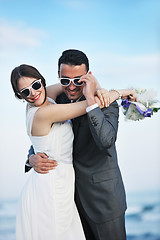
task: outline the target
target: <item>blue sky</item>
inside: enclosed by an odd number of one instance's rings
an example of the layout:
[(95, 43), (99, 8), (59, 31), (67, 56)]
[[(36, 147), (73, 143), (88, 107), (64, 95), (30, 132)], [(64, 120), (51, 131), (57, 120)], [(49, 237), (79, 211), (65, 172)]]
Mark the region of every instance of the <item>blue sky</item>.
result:
[[(97, 78), (103, 87), (108, 89), (113, 88), (143, 87), (156, 89), (159, 97), (159, 85), (160, 29), (160, 0), (114, 0), (110, 1), (106, 0), (102, 1), (96, 0), (48, 0), (44, 1), (36, 0), (32, 1), (4, 0), (0, 0), (0, 63), (1, 69), (0, 73), (1, 89), (1, 108), (2, 116), (1, 121), (2, 147), (1, 154), (2, 168), (0, 171), (1, 180), (5, 185), (0, 184), (0, 189), (2, 197), (11, 196), (17, 196), (21, 188), (25, 181), (26, 177), (23, 173), (23, 168), (30, 142), (25, 131), (25, 103), (15, 100), (9, 81), (11, 70), (16, 66), (23, 63), (26, 63), (37, 67), (46, 79), (48, 85), (57, 82), (57, 61), (62, 52), (66, 49), (73, 48), (82, 50), (87, 54), (90, 60), (90, 68), (92, 72)], [(121, 113), (120, 116), (119, 133), (117, 143), (117, 149), (119, 156), (119, 161), (127, 191), (139, 190), (143, 189), (152, 188), (158, 189), (160, 187), (158, 153), (159, 132), (158, 125), (160, 114), (156, 113), (151, 119), (146, 119), (140, 122), (125, 122)]]

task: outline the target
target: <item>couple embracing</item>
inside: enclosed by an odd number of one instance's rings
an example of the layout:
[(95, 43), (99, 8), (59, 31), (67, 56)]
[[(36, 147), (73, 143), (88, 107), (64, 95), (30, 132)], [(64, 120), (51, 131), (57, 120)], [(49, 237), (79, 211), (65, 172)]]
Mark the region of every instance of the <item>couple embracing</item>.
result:
[(32, 146), (29, 151), (29, 159), (25, 166), (26, 171), (32, 171), (22, 191), (18, 204), (16, 230), (16, 239), (19, 240), (91, 240), (126, 240), (125, 221), (126, 200), (124, 187), (117, 159), (117, 155), (115, 145), (118, 127), (119, 109), (116, 101), (119, 97), (133, 100), (137, 100), (133, 90), (113, 90), (109, 92), (104, 89), (100, 89), (99, 84), (93, 75), (89, 71), (89, 62), (87, 57), (82, 51), (69, 49), (63, 52), (58, 62), (58, 72), (60, 83), (46, 87), (45, 79), (36, 68), (24, 64), (17, 67), (11, 72), (11, 83), (16, 97), (20, 99), (25, 99), (27, 103), (26, 118), (27, 132), (32, 142)]

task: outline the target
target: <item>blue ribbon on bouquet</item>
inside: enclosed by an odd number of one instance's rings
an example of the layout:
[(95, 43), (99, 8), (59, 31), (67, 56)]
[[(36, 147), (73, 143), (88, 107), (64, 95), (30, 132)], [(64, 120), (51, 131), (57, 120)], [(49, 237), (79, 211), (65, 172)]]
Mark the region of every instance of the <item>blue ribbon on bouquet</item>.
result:
[(121, 103), (121, 105), (125, 110), (125, 108), (129, 108), (129, 107), (131, 103), (135, 104), (137, 109), (140, 113), (141, 114), (145, 117), (151, 117), (151, 110), (149, 107), (146, 111), (142, 111), (138, 104), (139, 103), (134, 102), (131, 102), (127, 99), (123, 99)]

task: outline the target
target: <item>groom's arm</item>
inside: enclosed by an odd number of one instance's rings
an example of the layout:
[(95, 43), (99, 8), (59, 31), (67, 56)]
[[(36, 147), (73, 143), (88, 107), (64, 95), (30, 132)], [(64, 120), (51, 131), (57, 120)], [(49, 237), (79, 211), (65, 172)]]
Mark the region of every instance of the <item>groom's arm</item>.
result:
[(88, 121), (91, 132), (92, 135), (96, 143), (99, 147), (101, 149), (107, 148), (114, 144), (116, 140), (117, 136), (118, 127), (119, 109), (117, 102), (116, 101), (111, 104), (110, 105), (109, 107), (101, 109), (98, 107), (92, 110), (87, 113)]
[(60, 83), (56, 83), (58, 84), (54, 84), (46, 87), (47, 95), (49, 97), (56, 101), (56, 99), (59, 95), (63, 93), (63, 89)]
[(118, 128), (119, 108), (117, 103), (115, 100), (121, 97), (122, 99), (126, 99), (127, 98), (131, 101), (137, 101), (137, 96), (134, 91), (133, 89), (125, 89), (115, 90), (113, 89), (110, 93), (110, 102), (113, 102), (108, 106), (110, 107), (105, 107), (101, 110), (97, 105), (97, 108), (91, 109), (92, 110), (88, 112), (88, 120), (92, 135), (95, 141), (100, 148), (100, 149), (107, 148), (114, 144), (116, 140)]
[(49, 172), (51, 170), (56, 169), (54, 168), (58, 165), (56, 161), (54, 160), (49, 159), (47, 155), (44, 153), (39, 152), (36, 154), (35, 155), (34, 150), (32, 146), (31, 146), (30, 150), (29, 148), (28, 158), (25, 165), (25, 172), (27, 172), (33, 167), (36, 172), (38, 173), (45, 174)]
[[(89, 75), (84, 75), (81, 79), (85, 84), (83, 90), (83, 94), (85, 95), (87, 102), (88, 108), (87, 106), (86, 112), (87, 110), (88, 121), (91, 132), (92, 135), (97, 145), (100, 149), (107, 148), (114, 144), (116, 140), (118, 127), (119, 109), (117, 102), (115, 101), (108, 107), (104, 107), (103, 110), (96, 104), (96, 100), (94, 95), (96, 87), (96, 81), (97, 81), (93, 75), (91, 74), (87, 74)], [(119, 92), (115, 94), (119, 95)], [(104, 94), (102, 91), (102, 95)]]
[(29, 171), (32, 167), (29, 162), (29, 159), (32, 154), (35, 154), (33, 147), (34, 146), (31, 146), (28, 152), (26, 164), (25, 162), (25, 173)]

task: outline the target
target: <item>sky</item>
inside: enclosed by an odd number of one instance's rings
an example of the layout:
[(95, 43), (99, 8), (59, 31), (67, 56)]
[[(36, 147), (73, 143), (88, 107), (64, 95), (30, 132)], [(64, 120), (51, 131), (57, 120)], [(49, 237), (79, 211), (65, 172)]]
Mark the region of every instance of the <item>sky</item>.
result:
[[(22, 1), (16, 0), (0, 0), (0, 70), (1, 92), (0, 96), (1, 108), (1, 122), (0, 126), (1, 138), (0, 198), (17, 198), (29, 174), (24, 174), (24, 165), (27, 157), (27, 153), (31, 143), (26, 133), (25, 118), (25, 103), (16, 99), (13, 93), (10, 82), (10, 75), (13, 68), (24, 63), (31, 65), (37, 68), (45, 78), (48, 85), (58, 82), (57, 76), (57, 65), (58, 59), (63, 51), (67, 49), (79, 49), (86, 53), (90, 61), (90, 70), (104, 88), (108, 89), (115, 88), (120, 89), (133, 87), (134, 88), (140, 87), (148, 89), (152, 88), (157, 91), (157, 97), (160, 101), (160, 85), (159, 81), (160, 71), (160, 13), (160, 1), (158, 0), (84, 0), (45, 0), (47, 1), (35, 0)], [(156, 113), (153, 117), (137, 122), (125, 121), (122, 113), (120, 109), (119, 131), (116, 145), (118, 154), (119, 164), (122, 174), (126, 190), (126, 192), (152, 190), (160, 191), (160, 162), (159, 154), (160, 130), (159, 126), (160, 112)]]

